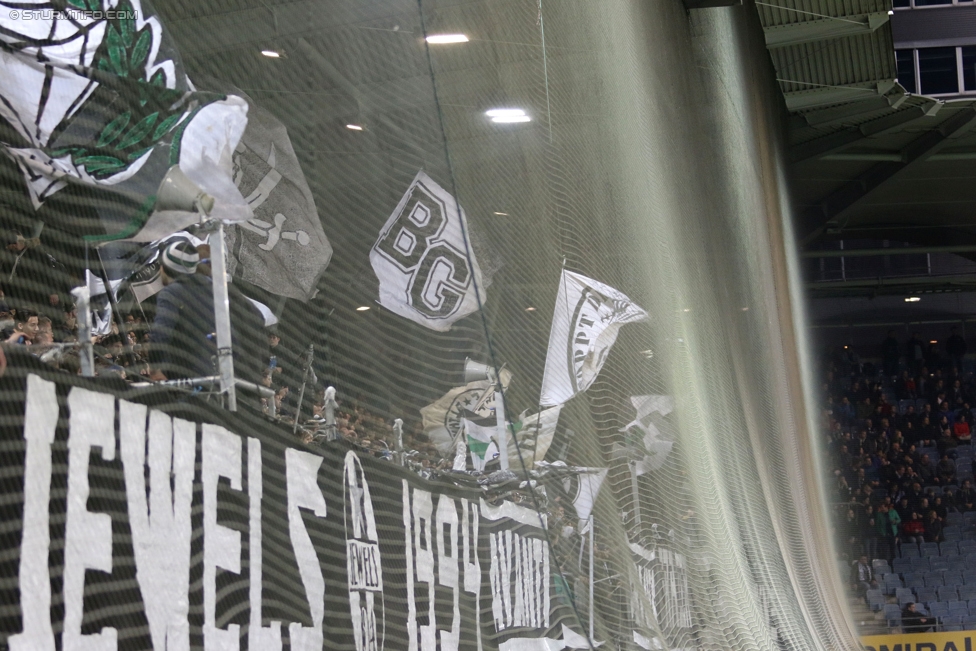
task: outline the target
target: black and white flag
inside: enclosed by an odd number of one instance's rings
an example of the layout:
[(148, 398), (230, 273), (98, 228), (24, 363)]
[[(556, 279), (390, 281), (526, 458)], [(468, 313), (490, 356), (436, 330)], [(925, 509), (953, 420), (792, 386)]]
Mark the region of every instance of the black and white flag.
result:
[(423, 172), (419, 172), (386, 223), (370, 253), (370, 261), (379, 282), (379, 303), (396, 314), (436, 331), (447, 331), (455, 321), (480, 309), (475, 287), (484, 292), (482, 275), (469, 240), (463, 211), (452, 196)]
[(253, 212), (253, 217), (227, 229), (228, 259), (228, 273), (280, 296), (308, 301), (315, 295), (319, 278), (330, 262), (333, 250), (323, 230), (312, 194), (301, 168), (285, 126), (272, 115), (249, 100), (248, 125), (234, 154), (234, 180)]
[(563, 270), (554, 312), (540, 400), (542, 407), (562, 404), (590, 387), (602, 368), (623, 324), (641, 322), (649, 317), (647, 313), (624, 294), (609, 286), (576, 273)]

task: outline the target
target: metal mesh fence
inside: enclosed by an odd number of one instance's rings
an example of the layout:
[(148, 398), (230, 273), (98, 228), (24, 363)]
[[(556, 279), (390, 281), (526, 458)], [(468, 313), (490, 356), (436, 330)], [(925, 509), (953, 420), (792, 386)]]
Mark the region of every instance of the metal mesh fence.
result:
[[(3, 411), (8, 500), (0, 635), (10, 648), (155, 648), (556, 649), (837, 649), (857, 645), (842, 610), (804, 381), (807, 363), (780, 138), (780, 100), (752, 5), (688, 13), (678, 2), (473, 1), (169, 2), (153, 7), (135, 1), (87, 8), (131, 10), (137, 18), (81, 17), (38, 32), (45, 11), (78, 7), (37, 4), (37, 19), (8, 17), (32, 9), (0, 1), (1, 115), (0, 218), (7, 233), (1, 271), (9, 328)], [(225, 217), (235, 375), (269, 391), (240, 388), (236, 414), (221, 400), (211, 277), (219, 236), (191, 209), (165, 211), (159, 182), (173, 164), (216, 201), (213, 215)], [(72, 309), (89, 287), (95, 338), (91, 378)], [(166, 267), (174, 242), (188, 243), (196, 273)], [(464, 34), (464, 42), (436, 42), (447, 34)], [(183, 385), (141, 386), (163, 378)]]

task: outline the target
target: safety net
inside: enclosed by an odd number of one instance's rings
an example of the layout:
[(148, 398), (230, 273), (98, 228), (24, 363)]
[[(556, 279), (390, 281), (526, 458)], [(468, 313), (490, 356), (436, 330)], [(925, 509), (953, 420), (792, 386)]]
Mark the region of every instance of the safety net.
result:
[(4, 511), (0, 574), (0, 642), (11, 649), (569, 649), (855, 649), (835, 561), (807, 387), (806, 345), (781, 141), (783, 109), (753, 4), (689, 11), (678, 0), (168, 0), (76, 0), (33, 2), (0, 1), (0, 210), (5, 374), (0, 379)]

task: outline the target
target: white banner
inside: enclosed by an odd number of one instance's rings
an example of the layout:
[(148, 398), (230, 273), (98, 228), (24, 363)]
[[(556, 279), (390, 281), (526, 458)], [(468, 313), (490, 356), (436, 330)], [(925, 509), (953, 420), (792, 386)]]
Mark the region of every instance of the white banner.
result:
[(648, 318), (647, 313), (619, 291), (604, 284), (576, 273), (563, 270), (554, 312), (540, 400), (541, 406), (552, 406), (564, 403), (577, 394), (589, 388), (601, 370), (623, 324), (642, 321)]
[(464, 213), (453, 197), (423, 172), (419, 172), (388, 220), (370, 253), (370, 261), (379, 282), (379, 303), (396, 314), (436, 331), (446, 331), (459, 319), (479, 309), (475, 286), (484, 291), (482, 276), (466, 234)]
[[(521, 462), (524, 463), (526, 469), (532, 469), (535, 463), (544, 459), (552, 443), (562, 406), (559, 405), (528, 416), (524, 411), (518, 421), (514, 423), (515, 437), (510, 437), (508, 443), (508, 456), (511, 467), (517, 471), (521, 470)], [(520, 464), (519, 460), (520, 454), (522, 459)], [(516, 448), (515, 439), (518, 441)]]

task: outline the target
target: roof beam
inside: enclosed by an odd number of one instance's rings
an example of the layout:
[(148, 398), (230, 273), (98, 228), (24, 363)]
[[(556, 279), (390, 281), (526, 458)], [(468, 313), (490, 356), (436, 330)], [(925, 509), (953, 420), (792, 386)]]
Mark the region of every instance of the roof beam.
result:
[(895, 112), (855, 127), (850, 127), (844, 130), (792, 147), (789, 153), (790, 160), (794, 163), (831, 154), (867, 138), (878, 136), (903, 126), (920, 118), (931, 114), (931, 108), (928, 104)]
[(905, 173), (910, 168), (934, 155), (954, 137), (969, 129), (976, 120), (976, 111), (971, 106), (957, 112), (938, 126), (912, 141), (902, 152), (902, 160), (879, 162), (858, 177), (844, 184), (802, 214), (801, 229), (807, 234), (804, 240), (805, 244), (827, 232), (842, 230), (845, 222), (844, 218), (848, 211), (882, 185)]
[(887, 11), (847, 16), (828, 17), (812, 20), (766, 27), (764, 31), (767, 48), (774, 48), (871, 33), (890, 20)]
[[(783, 93), (788, 110), (792, 112), (818, 108), (818, 107), (870, 99), (883, 95), (895, 84), (894, 80), (884, 80), (877, 82), (851, 84), (840, 86), (828, 86), (813, 84), (804, 84), (813, 88), (796, 91), (788, 91)], [(885, 102), (884, 106), (890, 105), (885, 98), (879, 98)], [(787, 83), (792, 83), (791, 80), (778, 80)]]

